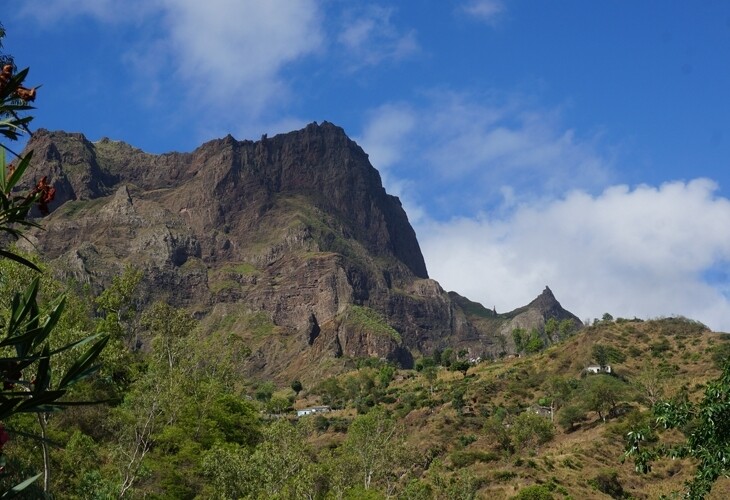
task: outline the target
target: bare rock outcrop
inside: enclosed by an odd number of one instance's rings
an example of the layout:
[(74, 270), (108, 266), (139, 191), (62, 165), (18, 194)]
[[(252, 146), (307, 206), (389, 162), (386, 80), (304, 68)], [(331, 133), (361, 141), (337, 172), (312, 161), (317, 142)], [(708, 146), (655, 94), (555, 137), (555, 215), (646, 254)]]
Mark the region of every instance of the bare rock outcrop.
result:
[(429, 278), (416, 236), (397, 197), (386, 194), (377, 171), (370, 164), (366, 153), (338, 127), (326, 122), (311, 124), (301, 130), (255, 141), (238, 141), (230, 136), (209, 142), (190, 153), (149, 154), (121, 142), (104, 139), (92, 143), (80, 134), (39, 130), (27, 145), (36, 155), (27, 181), (46, 175), (59, 193), (42, 230), (31, 234), (34, 245), (46, 258), (57, 261), (65, 274), (100, 289), (128, 264), (144, 269), (147, 295), (194, 309), (204, 319), (204, 327), (212, 333), (224, 327), (245, 337), (253, 352), (245, 363), (249, 371), (273, 375), (320, 366), (323, 359), (374, 356), (395, 360), (406, 366), (418, 355), (451, 345), (481, 356), (495, 356), (504, 350), (504, 333), (517, 326), (542, 327), (547, 318), (568, 316), (548, 289), (527, 307), (501, 316), (457, 294), (447, 292)]

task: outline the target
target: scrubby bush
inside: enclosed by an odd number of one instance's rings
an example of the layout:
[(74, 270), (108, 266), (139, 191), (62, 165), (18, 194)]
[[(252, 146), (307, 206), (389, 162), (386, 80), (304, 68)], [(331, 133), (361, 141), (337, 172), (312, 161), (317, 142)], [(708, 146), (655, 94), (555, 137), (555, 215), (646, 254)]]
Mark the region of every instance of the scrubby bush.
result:
[(456, 451), (451, 454), (450, 458), (454, 468), (459, 469), (469, 466), (477, 462), (490, 462), (499, 460), (499, 455), (493, 452), (467, 451)]
[(567, 432), (573, 431), (575, 424), (586, 419), (586, 415), (585, 411), (582, 407), (575, 405), (567, 405), (558, 412), (558, 424)]
[(554, 497), (552, 493), (547, 486), (543, 485), (533, 485), (524, 488), (519, 491), (518, 494), (513, 497), (513, 499), (522, 500), (552, 500)]
[(626, 495), (621, 484), (618, 479), (618, 475), (616, 471), (612, 470), (605, 471), (602, 471), (597, 475), (590, 482), (597, 490), (615, 499), (623, 499)]
[(531, 412), (525, 412), (515, 418), (510, 429), (510, 433), (515, 446), (521, 448), (535, 448), (549, 441), (554, 437), (555, 431), (554, 425), (549, 419)]

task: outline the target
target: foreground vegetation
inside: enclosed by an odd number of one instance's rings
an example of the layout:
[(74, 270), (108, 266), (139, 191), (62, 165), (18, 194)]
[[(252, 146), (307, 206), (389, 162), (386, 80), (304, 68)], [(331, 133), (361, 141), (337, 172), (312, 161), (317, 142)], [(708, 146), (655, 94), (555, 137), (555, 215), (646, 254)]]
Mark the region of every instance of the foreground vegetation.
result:
[[(703, 325), (680, 317), (654, 320), (602, 320), (542, 352), (523, 357), (467, 364), (451, 349), (417, 361), (417, 370), (401, 370), (378, 359), (351, 360), (356, 369), (322, 380), (297, 380), (287, 384), (242, 378), (237, 369), (249, 350), (226, 331), (203, 335), (189, 313), (161, 303), (140, 307), (136, 300), (141, 273), (129, 269), (98, 297), (88, 296), (83, 287), (59, 284), (46, 274), (42, 281), (43, 301), (64, 290), (69, 300), (57, 334), (64, 339), (101, 330), (111, 333), (98, 374), (73, 387), (72, 398), (111, 401), (102, 405), (73, 407), (47, 416), (47, 437), (50, 448), (50, 491), (59, 498), (409, 498), (652, 498), (682, 490), (695, 471), (692, 457), (656, 462), (649, 475), (636, 474), (633, 462), (623, 460), (627, 433), (645, 428), (644, 443), (677, 442), (681, 435), (658, 427), (650, 410), (652, 404), (672, 396), (697, 401), (707, 381), (717, 376), (730, 346), (723, 335), (709, 333)], [(44, 469), (42, 447), (28, 436), (38, 425), (35, 419), (20, 413), (5, 422), (12, 432), (4, 450), (8, 459), (3, 480), (7, 487)], [(7, 297), (34, 272), (10, 260), (0, 261), (1, 297)], [(293, 409), (328, 404), (332, 411), (297, 418)], [(609, 364), (613, 374), (585, 374), (586, 365)], [(30, 485), (38, 495), (42, 484)], [(728, 486), (720, 481), (714, 491)]]

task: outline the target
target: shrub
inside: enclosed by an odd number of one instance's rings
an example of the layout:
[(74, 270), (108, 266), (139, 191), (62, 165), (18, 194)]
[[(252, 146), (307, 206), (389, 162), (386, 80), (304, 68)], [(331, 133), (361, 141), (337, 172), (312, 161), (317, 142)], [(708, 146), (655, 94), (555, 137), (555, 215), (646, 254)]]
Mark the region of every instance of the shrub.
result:
[(641, 349), (634, 345), (630, 345), (628, 348), (628, 352), (630, 356), (635, 358), (640, 356), (643, 355), (643, 351)]
[(477, 462), (489, 462), (496, 461), (500, 458), (498, 454), (491, 452), (469, 451), (455, 451), (450, 456), (454, 468), (459, 469), (469, 466)]
[(712, 358), (715, 368), (722, 369), (727, 361), (730, 357), (730, 342), (724, 342), (712, 348), (711, 353)]
[(575, 424), (586, 419), (586, 413), (582, 408), (576, 405), (569, 405), (562, 408), (558, 413), (558, 424), (567, 432), (573, 431)]
[(662, 340), (656, 343), (652, 343), (650, 346), (650, 350), (653, 356), (657, 357), (661, 356), (664, 352), (671, 350), (671, 345), (667, 338), (663, 338)]
[(503, 471), (496, 471), (494, 475), (494, 479), (497, 481), (501, 481), (505, 482), (513, 479), (518, 476), (515, 472), (506, 470), (501, 470)]
[(595, 488), (599, 491), (608, 495), (615, 499), (620, 499), (626, 496), (622, 486), (619, 482), (617, 472), (612, 470), (602, 471), (590, 482)]
[(547, 486), (541, 485), (533, 485), (524, 488), (518, 492), (519, 493), (512, 498), (522, 500), (551, 500), (554, 498), (553, 495)]
[(478, 439), (473, 434), (469, 434), (467, 435), (461, 435), (458, 437), (458, 441), (460, 446), (465, 447), (474, 442)]
[(510, 430), (513, 440), (516, 446), (522, 448), (534, 448), (549, 441), (554, 437), (555, 429), (551, 421), (539, 415), (529, 412), (524, 412), (515, 419)]

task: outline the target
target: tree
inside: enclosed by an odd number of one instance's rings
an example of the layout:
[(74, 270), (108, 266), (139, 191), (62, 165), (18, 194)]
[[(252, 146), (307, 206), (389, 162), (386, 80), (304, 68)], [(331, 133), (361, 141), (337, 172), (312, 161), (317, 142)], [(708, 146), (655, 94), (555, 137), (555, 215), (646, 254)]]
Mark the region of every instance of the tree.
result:
[(520, 500), (552, 500), (554, 497), (550, 490), (547, 486), (543, 485), (532, 485), (521, 489), (516, 496), (513, 497), (513, 499)]
[(452, 407), (456, 410), (458, 414), (462, 414), (463, 409), (466, 404), (464, 398), (466, 391), (466, 386), (462, 383), (457, 385), (452, 388)]
[(113, 455), (119, 478), (117, 496), (124, 497), (145, 483), (139, 480), (145, 475), (154, 474), (155, 482), (165, 486), (172, 497), (192, 497), (201, 487), (203, 479), (200, 474), (205, 453), (217, 443), (234, 443), (243, 447), (252, 447), (259, 439), (259, 419), (254, 405), (234, 392), (228, 367), (210, 366), (209, 346), (201, 340), (194, 319), (183, 310), (172, 308), (165, 304), (155, 304), (142, 314), (141, 324), (152, 348), (138, 368), (139, 373), (126, 390), (122, 404), (115, 408), (108, 420), (117, 439)]
[(498, 449), (513, 452), (514, 448), (513, 443), (508, 428), (504, 425), (504, 421), (499, 415), (495, 414), (486, 420), (483, 429), (485, 433), (490, 439), (490, 441), (496, 444)]
[(604, 366), (608, 364), (608, 351), (605, 345), (600, 344), (596, 344), (592, 346), (592, 350), (591, 352), (593, 361), (600, 366)]
[(643, 364), (641, 371), (631, 380), (632, 385), (636, 388), (642, 399), (651, 407), (652, 407), (664, 397), (666, 382), (666, 374), (654, 364), (647, 362)]
[(600, 419), (605, 421), (607, 417), (613, 416), (618, 405), (628, 394), (627, 388), (625, 384), (617, 378), (607, 375), (600, 374), (591, 376), (585, 379), (582, 395), (586, 408), (597, 412)]
[(553, 410), (556, 411), (562, 407), (567, 401), (571, 399), (574, 390), (577, 386), (577, 380), (555, 375), (549, 378), (547, 382), (547, 392), (550, 399), (550, 404)]
[(357, 416), (353, 421), (348, 431), (344, 449), (352, 456), (359, 472), (360, 482), (366, 490), (370, 489), (374, 481), (384, 481), (393, 472), (394, 458), (400, 446), (400, 437), (395, 421), (387, 415), (382, 408), (376, 407), (364, 415)]
[(559, 337), (559, 321), (554, 317), (550, 317), (545, 323), (544, 330), (547, 337), (551, 339), (555, 337)]
[(301, 382), (297, 379), (291, 382), (291, 389), (295, 392), (295, 396), (298, 397), (298, 394), (303, 390), (303, 386)]
[(530, 333), (528, 338), (524, 344), (524, 348), (527, 353), (532, 354), (536, 353), (542, 350), (546, 346), (542, 338), (541, 338), (537, 329), (533, 328)]
[(258, 498), (314, 498), (314, 469), (309, 450), (302, 432), (287, 421), (282, 419), (275, 422), (263, 431), (263, 440), (244, 464), (244, 480), (245, 488), (251, 497)]
[(143, 272), (128, 265), (121, 274), (113, 278), (111, 286), (107, 287), (95, 300), (97, 313), (102, 319), (99, 323), (98, 329), (111, 333), (115, 340), (124, 341), (128, 347), (137, 348), (137, 340), (138, 326), (135, 322), (139, 308), (138, 290), (143, 276)]
[(636, 471), (645, 474), (651, 470), (651, 462), (663, 457), (680, 458), (694, 458), (697, 462), (697, 468), (693, 479), (687, 482), (685, 496), (691, 499), (703, 499), (711, 490), (718, 477), (730, 475), (730, 361), (727, 361), (720, 377), (706, 385), (703, 399), (697, 403), (693, 403), (682, 397), (668, 401), (661, 401), (654, 405), (653, 410), (657, 423), (666, 429), (679, 429), (685, 436), (685, 441), (676, 444), (645, 447), (651, 430), (647, 428), (635, 429), (628, 433), (625, 456), (634, 458)]
[(599, 344), (592, 345), (592, 357), (595, 362), (601, 366), (604, 366), (610, 363), (621, 363), (625, 361), (626, 357), (619, 349), (609, 345)]
[(562, 339), (566, 338), (569, 334), (573, 332), (575, 328), (574, 319), (568, 318), (561, 321), (558, 328), (560, 338)]
[(395, 374), (396, 370), (394, 366), (390, 364), (385, 364), (387, 365), (382, 366), (378, 372), (378, 380), (381, 387), (386, 388), (390, 383), (392, 381)]
[(446, 348), (441, 354), (440, 358), (440, 362), (442, 366), (449, 368), (455, 359), (455, 354), (452, 348)]
[(425, 378), (429, 384), (429, 391), (431, 396), (433, 396), (434, 388), (434, 384), (438, 377), (438, 368), (435, 366), (427, 366), (423, 368), (422, 373)]
[(527, 333), (525, 329), (520, 328), (516, 328), (512, 330), (512, 335), (515, 346), (515, 351), (518, 353), (524, 351), (524, 344), (527, 339)]
[(585, 419), (585, 411), (580, 406), (574, 405), (569, 405), (562, 408), (558, 413), (558, 423), (568, 432), (573, 430), (575, 424)]
[(529, 411), (526, 411), (517, 416), (512, 423), (510, 430), (513, 441), (518, 448), (529, 448), (534, 449), (552, 439), (555, 433), (555, 429), (551, 421), (544, 417)]
[(471, 365), (470, 364), (467, 360), (458, 360), (453, 362), (450, 368), (451, 371), (458, 371), (462, 372), (463, 376), (466, 377), (468, 370), (469, 369)]
[(245, 472), (247, 451), (238, 445), (218, 443), (204, 454), (202, 466), (204, 473), (209, 481), (210, 497), (226, 499), (233, 498), (242, 498), (245, 494), (246, 481)]
[(266, 409), (269, 413), (276, 414), (281, 414), (286, 412), (291, 406), (291, 402), (288, 398), (281, 396), (273, 396), (266, 404)]
[(258, 386), (255, 392), (255, 398), (259, 401), (264, 402), (268, 402), (272, 398), (273, 394), (276, 390), (276, 387), (272, 381), (265, 381)]
[[(14, 492), (22, 490), (43, 474), (43, 491), (48, 494), (50, 483), (50, 459), (46, 436), (47, 413), (68, 405), (64, 398), (73, 385), (90, 376), (97, 368), (95, 362), (108, 341), (108, 336), (94, 335), (60, 346), (52, 346), (50, 338), (63, 313), (65, 302), (63, 295), (54, 298), (45, 310), (39, 298), (40, 278), (34, 277), (23, 292), (14, 293), (0, 339), (0, 346), (3, 350), (0, 359), (0, 374), (3, 384), (0, 394), (0, 419), (2, 430), (0, 434), (0, 465), (5, 464), (1, 449), (8, 437), (5, 426), (16, 414), (33, 413), (37, 415), (44, 466), (43, 472), (13, 488)], [(0, 144), (0, 230), (16, 239), (24, 236), (24, 229), (40, 226), (30, 218), (30, 210), (36, 205), (41, 214), (48, 214), (48, 205), (54, 198), (55, 190), (43, 176), (29, 193), (19, 194), (16, 190), (32, 158), (32, 151), (22, 158), (4, 144)], [(23, 86), (29, 69), (16, 72), (12, 57), (0, 53), (0, 136), (9, 140), (16, 140), (24, 133), (30, 133), (28, 126), (33, 116), (20, 116), (24, 112), (33, 108), (28, 103), (35, 100), (36, 88), (29, 89)], [(95, 342), (52, 377), (52, 367), (58, 367), (59, 354)], [(0, 255), (36, 271), (40, 271), (38, 266), (17, 252), (0, 246)], [(16, 165), (8, 166), (5, 159), (6, 150), (19, 158)], [(0, 49), (6, 31), (0, 25)]]

